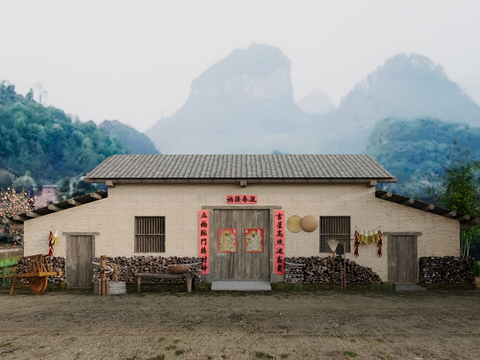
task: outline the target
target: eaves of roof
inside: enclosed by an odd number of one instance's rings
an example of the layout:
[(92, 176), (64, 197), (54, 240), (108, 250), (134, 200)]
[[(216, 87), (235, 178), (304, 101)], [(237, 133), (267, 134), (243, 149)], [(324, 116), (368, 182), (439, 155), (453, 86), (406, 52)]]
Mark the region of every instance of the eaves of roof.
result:
[(53, 204), (47, 205), (34, 210), (30, 211), (20, 214), (15, 215), (3, 220), (7, 223), (14, 227), (21, 227), (25, 221), (36, 218), (56, 212), (66, 210), (74, 207), (79, 206), (96, 201), (101, 200), (108, 197), (108, 192), (101, 190), (95, 192), (83, 195), (70, 199)]
[(461, 229), (469, 229), (476, 224), (480, 224), (480, 218), (475, 217), (468, 214), (458, 213), (455, 211), (448, 209), (432, 204), (427, 203), (417, 200), (382, 190), (377, 190), (375, 194), (377, 198), (395, 203), (401, 205), (435, 214), (438, 215), (454, 219), (460, 222)]

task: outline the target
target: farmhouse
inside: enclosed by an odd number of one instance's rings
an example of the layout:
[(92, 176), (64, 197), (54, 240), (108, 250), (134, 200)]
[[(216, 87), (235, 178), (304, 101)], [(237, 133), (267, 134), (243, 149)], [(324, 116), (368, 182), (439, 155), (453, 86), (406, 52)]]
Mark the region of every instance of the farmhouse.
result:
[(400, 283), (418, 283), (418, 259), (422, 256), (459, 256), (459, 231), (479, 221), (466, 215), (383, 191), (376, 191), (375, 186), (380, 183), (396, 182), (395, 178), (367, 155), (116, 155), (108, 158), (86, 176), (86, 182), (107, 184), (109, 192), (100, 191), (44, 207), (9, 219), (12, 224), (24, 227), (25, 239), (24, 245), (25, 255), (48, 253), (48, 233), (58, 232), (59, 244), (54, 246), (55, 256), (65, 257), (67, 287), (91, 287), (92, 271), (92, 258), (105, 254), (111, 257), (125, 256), (201, 257), (203, 278), (210, 282), (241, 280), (271, 282), (284, 281), (284, 257), (332, 256), (328, 240), (338, 240), (338, 250), (357, 263), (371, 268), (382, 280)]

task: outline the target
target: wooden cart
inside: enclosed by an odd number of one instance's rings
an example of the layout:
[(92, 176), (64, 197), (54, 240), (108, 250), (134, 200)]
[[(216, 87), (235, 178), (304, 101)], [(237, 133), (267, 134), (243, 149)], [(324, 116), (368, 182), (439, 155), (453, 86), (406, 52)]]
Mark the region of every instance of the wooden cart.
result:
[[(42, 294), (46, 290), (48, 283), (48, 276), (61, 276), (63, 271), (52, 271), (52, 260), (50, 255), (44, 255), (40, 254), (38, 255), (34, 255), (21, 258), (27, 269), (27, 272), (18, 274), (0, 277), (1, 278), (13, 278), (13, 282), (11, 288), (10, 295), (12, 294), (15, 287), (24, 287), (28, 286), (33, 294)], [(22, 284), (15, 286), (17, 278), (28, 278), (28, 284)]]

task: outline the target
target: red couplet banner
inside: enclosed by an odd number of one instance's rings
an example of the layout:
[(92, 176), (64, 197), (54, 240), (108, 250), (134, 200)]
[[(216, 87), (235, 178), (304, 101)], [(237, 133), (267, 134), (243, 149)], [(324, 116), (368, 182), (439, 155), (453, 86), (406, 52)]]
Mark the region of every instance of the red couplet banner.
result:
[(285, 253), (285, 210), (274, 210), (274, 225), (273, 229), (274, 233), (274, 274), (284, 275), (285, 271), (284, 265)]
[(199, 256), (202, 260), (201, 271), (202, 269), (202, 275), (209, 274), (209, 234), (210, 236), (209, 229), (209, 210), (200, 210), (199, 213)]

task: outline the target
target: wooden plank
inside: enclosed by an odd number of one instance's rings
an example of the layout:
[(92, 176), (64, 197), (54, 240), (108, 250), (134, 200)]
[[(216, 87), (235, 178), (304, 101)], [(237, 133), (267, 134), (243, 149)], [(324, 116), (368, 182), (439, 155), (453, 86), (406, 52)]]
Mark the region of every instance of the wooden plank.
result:
[(387, 199), (391, 197), (392, 197), (393, 194), (390, 192), (388, 192), (380, 196), (381, 199)]
[(100, 195), (96, 193), (90, 193), (90, 197), (94, 198), (95, 199), (100, 200), (104, 198)]
[(26, 216), (27, 216), (31, 218), (35, 218), (41, 216), (40, 214), (30, 211), (28, 211), (26, 212)]
[(443, 214), (440, 215), (447, 217), (454, 217), (458, 214), (457, 213), (456, 211), (449, 211), (451, 212), (447, 212)]
[(64, 209), (62, 208), (61, 208), (52, 204), (49, 204), (47, 208), (52, 211), (60, 211)]

